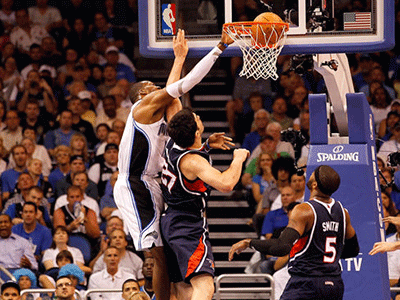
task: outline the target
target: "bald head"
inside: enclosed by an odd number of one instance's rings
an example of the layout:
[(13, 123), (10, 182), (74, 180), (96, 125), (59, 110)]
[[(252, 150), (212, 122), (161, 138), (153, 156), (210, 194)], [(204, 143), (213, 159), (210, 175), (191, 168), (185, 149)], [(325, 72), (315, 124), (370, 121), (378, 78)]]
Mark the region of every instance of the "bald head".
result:
[(132, 86), (129, 91), (129, 97), (132, 103), (134, 103), (141, 99), (141, 90), (151, 82), (149, 81), (142, 81), (134, 84)]

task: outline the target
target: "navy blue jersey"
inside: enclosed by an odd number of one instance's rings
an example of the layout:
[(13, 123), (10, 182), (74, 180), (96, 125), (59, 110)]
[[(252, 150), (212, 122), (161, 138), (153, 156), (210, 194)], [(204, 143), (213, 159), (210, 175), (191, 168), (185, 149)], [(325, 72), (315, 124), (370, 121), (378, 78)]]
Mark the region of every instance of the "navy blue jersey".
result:
[(288, 270), (291, 275), (306, 276), (337, 276), (341, 274), (341, 268), (339, 262), (343, 250), (346, 228), (345, 213), (342, 204), (332, 199), (332, 203), (328, 204), (317, 200), (312, 200), (306, 203), (312, 208), (314, 215), (314, 223), (310, 231), (305, 233), (296, 243), (291, 250)]
[(206, 204), (206, 200), (210, 193), (210, 189), (203, 181), (198, 178), (194, 180), (188, 180), (182, 173), (179, 168), (179, 164), (182, 157), (187, 154), (197, 154), (203, 157), (211, 163), (211, 159), (208, 153), (204, 150), (184, 149), (175, 144), (171, 138), (167, 143), (165, 150), (165, 161), (162, 172), (162, 183), (161, 187), (163, 195), (164, 201), (171, 207), (178, 210), (189, 211), (194, 212), (203, 210)]

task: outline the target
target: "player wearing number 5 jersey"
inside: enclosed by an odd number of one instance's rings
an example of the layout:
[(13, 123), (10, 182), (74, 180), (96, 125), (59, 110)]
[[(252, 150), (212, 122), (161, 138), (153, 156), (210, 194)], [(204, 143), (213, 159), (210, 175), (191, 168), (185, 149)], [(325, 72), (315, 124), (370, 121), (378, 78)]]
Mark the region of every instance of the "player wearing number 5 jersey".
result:
[(340, 177), (333, 168), (321, 164), (310, 176), (307, 186), (310, 190), (310, 201), (296, 206), (292, 212), (287, 226), (278, 239), (264, 240), (243, 240), (232, 246), (229, 255), (231, 261), (235, 253), (239, 254), (248, 247), (252, 247), (263, 253), (278, 256), (290, 255), (288, 270), (291, 276), (280, 299), (282, 300), (321, 299), (339, 300), (343, 298), (344, 286), (341, 277), (341, 268), (339, 262), (340, 258), (348, 258), (357, 256), (359, 252), (358, 240), (354, 229), (351, 224), (349, 214), (339, 202), (330, 197), (338, 188), (340, 184)]

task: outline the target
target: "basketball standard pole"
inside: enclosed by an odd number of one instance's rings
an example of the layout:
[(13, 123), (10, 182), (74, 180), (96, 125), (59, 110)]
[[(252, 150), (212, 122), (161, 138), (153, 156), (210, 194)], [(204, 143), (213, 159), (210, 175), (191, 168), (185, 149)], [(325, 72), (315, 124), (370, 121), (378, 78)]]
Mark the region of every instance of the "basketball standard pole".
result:
[[(331, 197), (342, 202), (349, 212), (359, 240), (360, 248), (360, 254), (354, 258), (341, 260), (343, 272), (342, 274), (345, 285), (344, 300), (390, 299), (389, 284), (386, 254), (371, 256), (367, 255), (374, 243), (385, 239), (385, 231), (382, 220), (383, 214), (382, 209), (375, 143), (375, 129), (373, 116), (365, 95), (361, 93), (354, 93), (353, 84), (347, 59), (345, 54), (319, 54), (314, 57), (314, 68), (323, 75), (330, 98), (329, 102), (325, 94), (309, 95), (310, 119), (310, 147), (307, 168), (307, 177), (321, 164), (332, 166), (341, 175), (341, 184), (338, 190)], [(330, 117), (332, 113), (335, 117), (339, 132), (334, 134), (330, 131)], [(309, 192), (306, 191), (305, 199), (309, 199)]]

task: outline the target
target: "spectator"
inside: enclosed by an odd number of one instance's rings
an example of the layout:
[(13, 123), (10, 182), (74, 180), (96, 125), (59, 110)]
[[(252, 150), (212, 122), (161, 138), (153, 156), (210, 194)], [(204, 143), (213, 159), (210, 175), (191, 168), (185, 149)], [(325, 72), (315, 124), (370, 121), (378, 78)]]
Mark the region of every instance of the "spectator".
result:
[(295, 88), (294, 92), (289, 102), (288, 107), (286, 114), (289, 118), (295, 119), (299, 116), (300, 112), (302, 109), (304, 101), (308, 100), (308, 96), (309, 92), (304, 86), (300, 86), (296, 88)]
[(76, 17), (73, 21), (71, 28), (65, 36), (63, 42), (64, 49), (66, 47), (72, 48), (76, 50), (79, 57), (83, 56), (88, 54), (90, 49), (90, 43), (87, 25), (87, 17), (84, 18)]
[[(79, 186), (70, 186), (67, 192), (67, 196), (68, 204), (64, 205), (59, 208), (55, 209), (54, 216), (53, 225), (54, 227), (61, 226), (66, 226), (69, 233), (75, 233), (79, 232), (84, 234), (88, 237), (94, 239), (98, 238), (100, 235), (100, 231), (98, 222), (97, 217), (95, 211), (81, 203), (84, 198), (84, 194)], [(79, 209), (75, 208), (78, 207)]]
[(20, 300), (20, 286), (16, 283), (12, 281), (10, 281), (3, 283), (1, 286), (1, 298), (4, 300)]
[(64, 145), (69, 146), (72, 135), (76, 132), (72, 128), (72, 111), (64, 110), (66, 111), (61, 112), (59, 121), (60, 127), (56, 129), (50, 131), (45, 135), (44, 144), (46, 148), (49, 152), (52, 157), (54, 153), (54, 148), (60, 145)]
[(88, 142), (88, 148), (92, 150), (97, 141), (93, 128), (92, 124), (87, 121), (86, 121), (81, 118), (82, 110), (81, 102), (82, 102), (79, 97), (73, 96), (68, 100), (68, 108), (72, 113), (72, 129), (84, 135)]
[(44, 27), (37, 25), (31, 25), (31, 21), (29, 17), (27, 9), (20, 9), (15, 12), (17, 26), (14, 29), (10, 35), (10, 39), (13, 44), (18, 50), (20, 52), (26, 54), (28, 53), (31, 45), (35, 43), (40, 44), (43, 37), (48, 36), (48, 33)]
[(38, 208), (34, 202), (26, 202), (23, 204), (22, 217), (23, 223), (18, 224), (12, 227), (12, 232), (28, 240), (31, 245), (34, 254), (37, 261), (40, 262), (43, 254), (46, 249), (50, 248), (52, 240), (52, 237), (50, 229), (42, 225), (37, 222), (37, 218)]
[(116, 78), (118, 79), (116, 80), (125, 79), (132, 83), (132, 82), (136, 82), (136, 78), (131, 68), (125, 64), (119, 62), (119, 51), (117, 47), (115, 46), (108, 46), (105, 52), (105, 57), (107, 61), (107, 64), (112, 65), (115, 69), (117, 73)]
[(368, 74), (368, 80), (369, 84), (365, 85), (360, 88), (360, 92), (363, 92), (367, 97), (372, 96), (370, 93), (370, 85), (374, 82), (379, 82), (381, 83), (391, 99), (395, 99), (396, 98), (395, 91), (384, 83), (386, 79), (385, 73), (383, 72), (382, 67), (378, 65), (378, 66), (373, 67)]
[(110, 179), (112, 175), (118, 168), (118, 145), (114, 144), (107, 144), (104, 155), (103, 154), (104, 160), (100, 160), (100, 162), (96, 163), (90, 168), (88, 173), (89, 179), (97, 185), (99, 194), (100, 197), (104, 196), (106, 184)]
[(8, 215), (2, 214), (0, 217), (0, 264), (7, 269), (11, 271), (20, 268), (28, 268), (34, 270), (38, 270), (38, 263), (37, 263), (30, 244), (27, 240), (17, 235), (12, 233), (12, 226), (11, 219)]
[(56, 296), (58, 300), (75, 300), (75, 288), (69, 276), (63, 276), (58, 278), (57, 277), (56, 285), (55, 296)]
[[(6, 153), (3, 145), (3, 141), (1, 137), (0, 138), (0, 176), (7, 168), (7, 164), (5, 160), (3, 159)], [(1, 181), (1, 176), (0, 179)]]
[(387, 157), (390, 153), (397, 152), (400, 147), (400, 122), (397, 122), (393, 127), (393, 139), (390, 140), (383, 143), (377, 155), (384, 160), (386, 166), (387, 158)]
[(109, 95), (109, 91), (116, 86), (117, 82), (117, 72), (114, 66), (108, 64), (104, 66), (103, 73), (103, 79), (104, 79), (103, 83), (98, 86), (97, 90), (99, 94), (102, 99), (108, 95)]
[(86, 290), (86, 287), (84, 286), (85, 280), (85, 275), (83, 271), (75, 264), (67, 264), (63, 266), (62, 266), (59, 271), (58, 277), (67, 276), (71, 278), (73, 285), (74, 286), (76, 290), (83, 291), (81, 290)]
[(122, 286), (122, 298), (125, 300), (130, 300), (130, 296), (135, 292), (137, 292), (140, 290), (139, 285), (139, 283), (135, 280), (131, 278), (130, 278), (126, 280), (125, 281)]
[(60, 28), (62, 25), (62, 20), (60, 12), (57, 8), (49, 6), (47, 5), (48, 0), (36, 0), (36, 6), (30, 7), (28, 10), (30, 19), (33, 23), (38, 24), (46, 28), (47, 32), (51, 32), (54, 28)]
[(95, 86), (96, 86), (96, 88), (102, 83), (103, 79), (103, 67), (96, 63), (90, 66), (91, 70), (91, 77), (89, 78), (89, 82)]
[[(295, 173), (291, 175), (290, 186), (292, 189), (294, 193), (294, 201), (300, 203), (304, 202), (304, 196), (306, 184), (304, 175), (299, 175)], [(281, 193), (276, 199), (271, 206), (271, 210), (273, 210), (280, 209), (282, 206), (282, 202), (281, 195), (282, 197)]]
[(64, 250), (68, 250), (72, 255), (73, 259), (73, 263), (77, 264), (80, 268), (86, 274), (90, 274), (92, 270), (84, 265), (84, 259), (81, 251), (77, 248), (68, 246), (68, 242), (69, 236), (66, 227), (62, 226), (57, 226), (59, 227), (55, 227), (53, 235), (53, 241), (51, 247), (45, 251), (43, 257), (42, 262), (46, 270), (47, 271), (58, 266), (56, 259), (58, 253)]
[[(50, 71), (52, 79), (53, 78), (55, 78), (56, 74), (56, 70), (52, 66), (45, 64), (44, 65), (44, 61), (48, 62), (50, 61), (43, 60), (43, 50), (40, 45), (35, 43), (30, 46), (29, 51), (30, 64), (25, 67), (21, 70), (21, 75), (24, 81), (28, 80), (28, 76), (29, 72), (34, 71), (40, 72), (42, 66), (44, 66)], [(26, 85), (25, 88), (29, 87), (29, 85)]]
[[(109, 235), (109, 244), (119, 250), (119, 264), (118, 268), (121, 269), (130, 274), (139, 282), (143, 280), (143, 274), (142, 272), (143, 262), (139, 256), (128, 250), (126, 248), (128, 244), (125, 232), (121, 229), (114, 229)], [(106, 265), (104, 259), (103, 259), (105, 254), (103, 253), (92, 261), (90, 265), (93, 265), (93, 273), (99, 272), (105, 269)], [(142, 281), (140, 285), (144, 284)], [(92, 262), (95, 261), (95, 263)]]
[(6, 125), (4, 121), (5, 121), (5, 117), (6, 107), (7, 109), (5, 100), (0, 99), (0, 131), (1, 131), (6, 128), (7, 125)]
[(143, 264), (143, 274), (145, 281), (144, 285), (140, 287), (141, 291), (147, 294), (147, 295), (151, 300), (155, 300), (155, 296), (152, 284), (152, 278), (154, 266), (154, 258), (150, 255), (152, 254), (146, 254)]
[(12, 147), (18, 144), (22, 141), (23, 136), (22, 135), (22, 128), (20, 125), (20, 119), (16, 110), (10, 110), (6, 112), (6, 116), (5, 123), (7, 127), (0, 132), (0, 136), (3, 140), (3, 144), (5, 149), (7, 153), (11, 152)]
[(272, 174), (271, 168), (274, 160), (271, 154), (263, 152), (258, 156), (256, 164), (257, 170), (257, 174), (252, 179), (252, 193), (254, 200), (258, 203), (261, 201), (264, 190), (272, 184), (276, 180)]
[(88, 146), (86, 136), (79, 132), (75, 132), (71, 137), (70, 141), (70, 145), (71, 151), (73, 156), (79, 156), (84, 158), (85, 166), (86, 167), (90, 166), (89, 165), (89, 157)]
[(118, 119), (116, 119), (112, 124), (112, 131), (114, 131), (118, 133), (118, 135), (122, 137), (125, 127), (125, 122)]
[(17, 68), (17, 64), (16, 60), (12, 55), (4, 60), (4, 72), (1, 76), (3, 83), (3, 95), (6, 101), (9, 103), (10, 107), (15, 108), (18, 93), (22, 91), (23, 85), (23, 80)]
[[(106, 193), (100, 200), (100, 212), (103, 219), (107, 220), (115, 210), (119, 209), (118, 208), (115, 202), (113, 193), (112, 192), (110, 193)], [(112, 190), (114, 186), (118, 176), (119, 171), (115, 171), (111, 176), (110, 180), (109, 180)]]
[(76, 95), (81, 99), (81, 110), (82, 108), (81, 117), (82, 119), (87, 121), (93, 125), (91, 126), (95, 126), (96, 115), (94, 111), (90, 109), (91, 104), (92, 104), (91, 100), (97, 96), (86, 90), (85, 90), (80, 92)]
[(42, 172), (42, 161), (34, 158), (35, 159), (31, 159), (28, 163), (28, 172), (31, 176), (33, 180), (34, 185), (39, 187), (41, 188), (46, 199), (53, 198), (54, 194), (53, 190), (50, 183), (47, 181), (47, 177), (44, 177), (43, 173)]
[(103, 154), (104, 152), (105, 146), (107, 145), (106, 138), (107, 140), (107, 136), (111, 129), (110, 128), (107, 124), (103, 123), (100, 124), (96, 126), (96, 135), (99, 142), (96, 145), (94, 149), (94, 150), (97, 156), (97, 150), (101, 147), (103, 147)]
[(272, 107), (272, 112), (270, 116), (270, 122), (276, 122), (280, 124), (282, 128), (282, 130), (285, 130), (293, 127), (293, 119), (289, 117), (286, 115), (287, 109), (287, 105), (286, 100), (282, 97), (277, 97), (274, 101)]
[(62, 267), (68, 264), (73, 264), (73, 258), (71, 252), (67, 250), (62, 250), (57, 254), (56, 259), (57, 267), (51, 268), (43, 274), (39, 276), (39, 281), (40, 285), (44, 288), (55, 288), (55, 281), (59, 276), (59, 272)]
[(269, 122), (269, 113), (265, 110), (263, 109), (259, 109), (254, 115), (255, 129), (254, 131), (246, 135), (246, 136), (243, 142), (242, 147), (252, 152), (260, 142), (261, 140), (261, 136), (265, 135), (266, 128)]
[(283, 129), (281, 125), (276, 122), (272, 122), (267, 125), (266, 130), (266, 134), (268, 134), (272, 136), (277, 144), (276, 148), (276, 152), (279, 153), (283, 153), (283, 152), (287, 153), (290, 157), (294, 158), (295, 156), (294, 150), (292, 145), (288, 142), (284, 141), (281, 141), (281, 132)]
[[(66, 177), (58, 181), (56, 188), (56, 196), (55, 194), (56, 199), (61, 196), (66, 194), (68, 187), (72, 185), (74, 176), (78, 173), (87, 171), (86, 170), (84, 162), (84, 158), (80, 156), (72, 156), (70, 162), (71, 160), (70, 173)], [(97, 187), (90, 179), (87, 183), (87, 187), (84, 190), (87, 195), (94, 199), (98, 199), (98, 192)]]
[(18, 111), (25, 111), (27, 103), (30, 99), (35, 99), (38, 101), (40, 109), (40, 115), (43, 117), (47, 117), (51, 122), (54, 114), (55, 115), (57, 111), (57, 106), (58, 104), (53, 92), (52, 88), (40, 73), (40, 72), (36, 70), (32, 70), (27, 73), (27, 78), (25, 81), (25, 89), (23, 94), (20, 100), (17, 105)]
[(56, 186), (58, 181), (64, 178), (69, 174), (70, 170), (71, 148), (64, 145), (59, 145), (61, 146), (57, 146), (54, 150), (54, 156), (56, 160), (57, 164), (57, 166), (50, 174), (48, 179), (54, 191), (56, 190)]
[[(100, 221), (101, 223), (99, 206), (96, 200), (85, 193), (85, 190), (88, 190), (88, 175), (84, 172), (77, 172), (72, 179), (72, 185), (79, 186), (83, 192), (84, 193), (84, 197), (82, 201), (82, 204), (93, 210), (95, 212), (97, 219), (100, 224)], [(57, 200), (55, 204), (55, 210), (63, 206), (68, 204), (67, 195), (61, 195)]]
[[(120, 288), (125, 280), (132, 278), (132, 274), (127, 273), (124, 269), (119, 268), (120, 255), (118, 249), (110, 245), (104, 253), (104, 260), (106, 267), (105, 269), (99, 272), (92, 274), (89, 279), (88, 289), (103, 288), (105, 285), (109, 288)], [(109, 293), (105, 294), (101, 297), (98, 293), (93, 293), (91, 299), (95, 300), (100, 299), (109, 300), (114, 299), (122, 295), (118, 293)]]
[[(384, 141), (381, 142), (383, 142), (389, 140), (392, 136), (393, 132), (392, 134), (393, 127), (399, 120), (400, 122), (400, 114), (395, 110), (391, 109), (391, 111), (387, 114), (386, 119), (382, 120), (379, 127), (378, 134), (378, 138), (379, 138)], [(398, 101), (400, 102), (399, 100), (395, 100), (393, 101)]]
[[(35, 274), (30, 270), (25, 268), (21, 268), (21, 269), (16, 270), (13, 274), (19, 286), (22, 291), (26, 289), (33, 289), (37, 288), (37, 279)], [(27, 298), (34, 299), (36, 299), (40, 297), (40, 293), (24, 293), (22, 297), (21, 296), (21, 300), (27, 300)]]
[(13, 9), (14, 0), (3, 0), (1, 1), (0, 20), (5, 28), (5, 31), (8, 35), (17, 24), (16, 23), (15, 11)]
[(101, 123), (105, 123), (111, 127), (112, 127), (112, 123), (117, 119), (121, 120), (125, 122), (130, 112), (129, 108), (117, 107), (115, 99), (113, 96), (106, 96), (102, 101), (103, 105), (103, 109), (98, 110), (98, 115), (96, 119), (96, 126), (100, 124)]
[(47, 117), (46, 119), (46, 113), (41, 115), (40, 106), (38, 100), (33, 98), (28, 98), (24, 111), (24, 117), (21, 121), (21, 125), (24, 129), (30, 127), (34, 129), (36, 137), (35, 141), (40, 144), (44, 144), (43, 143), (44, 134), (49, 130), (51, 121), (50, 123)]
[(124, 229), (124, 225), (123, 221), (120, 217), (116, 216), (111, 216), (107, 219), (106, 230), (106, 234), (107, 236), (113, 231), (116, 229)]
[(376, 132), (378, 132), (381, 121), (385, 119), (391, 108), (391, 106), (390, 108), (391, 99), (388, 93), (383, 87), (380, 87), (375, 90), (371, 96), (371, 109), (374, 116), (375, 128)]
[(73, 79), (73, 74), (78, 58), (78, 53), (76, 49), (69, 47), (65, 49), (65, 64), (64, 64), (57, 68), (57, 83), (61, 86), (65, 86), (67, 82), (71, 82)]
[(90, 38), (91, 41), (95, 41), (102, 37), (107, 39), (107, 41), (111, 42), (115, 39), (114, 34), (115, 29), (108, 23), (106, 18), (104, 14), (101, 12), (96, 12), (94, 15), (94, 27), (92, 32)]
[[(131, 109), (132, 105), (133, 105), (131, 101), (129, 96), (129, 92), (131, 88), (132, 84), (126, 80), (124, 79), (120, 79), (122, 80), (118, 80), (116, 87), (119, 88), (122, 92), (121, 96), (122, 94), (124, 98), (123, 101), (119, 104), (123, 107), (125, 107)], [(112, 91), (110, 91), (110, 94), (112, 94)]]
[[(38, 159), (42, 164), (43, 176), (48, 177), (50, 173), (50, 171), (52, 167), (51, 160), (49, 156), (47, 151), (43, 145), (37, 145), (35, 141), (30, 138), (27, 138), (25, 136), (21, 142), (21, 145), (24, 146), (27, 152), (28, 160), (27, 158), (28, 164), (33, 160), (31, 159)], [(9, 160), (8, 168), (14, 168), (15, 166), (15, 162), (12, 156), (11, 156)], [(25, 128), (24, 131), (25, 133)]]
[[(57, 49), (57, 45), (56, 40), (51, 36), (47, 36), (49, 37), (44, 37), (42, 40), (41, 46), (43, 51), (43, 60), (45, 61), (51, 66), (57, 69), (64, 61), (64, 60), (61, 54)], [(51, 76), (54, 80), (56, 78), (56, 74), (52, 72)]]
[(27, 153), (25, 147), (21, 145), (15, 145), (11, 150), (11, 154), (15, 162), (15, 167), (6, 171), (1, 174), (0, 178), (2, 193), (2, 198), (3, 204), (7, 200), (14, 191), (17, 181), (22, 172), (26, 170), (27, 157)]

